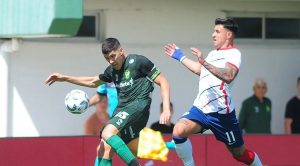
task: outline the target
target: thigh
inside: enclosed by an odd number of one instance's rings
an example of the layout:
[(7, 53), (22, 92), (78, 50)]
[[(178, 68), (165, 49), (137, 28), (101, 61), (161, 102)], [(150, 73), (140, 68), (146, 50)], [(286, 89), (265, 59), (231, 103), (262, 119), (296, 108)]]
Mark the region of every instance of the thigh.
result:
[(105, 140), (106, 140), (112, 136), (112, 135), (119, 134), (119, 129), (115, 127), (115, 126), (111, 124), (108, 124), (102, 129), (101, 134), (101, 138)]
[(139, 132), (145, 127), (146, 127), (149, 117), (149, 112), (151, 101), (147, 100), (136, 100), (130, 104), (118, 110), (118, 111), (109, 122), (109, 124), (111, 124), (115, 126), (120, 132), (121, 133), (119, 133), (122, 139), (126, 144), (133, 140), (139, 136)]
[(187, 137), (192, 134), (197, 133), (202, 130), (202, 126), (196, 122), (186, 118), (182, 118), (177, 122), (176, 123), (173, 130), (173, 135), (176, 136), (183, 137)]
[(178, 136), (185, 137), (191, 134), (202, 132), (204, 129), (208, 129), (208, 121), (206, 116), (201, 110), (194, 106), (190, 108), (190, 110), (184, 113), (175, 125), (173, 132), (174, 137), (175, 136)]
[(139, 137), (139, 134), (141, 130), (145, 127), (146, 127), (149, 117), (149, 111), (147, 110), (143, 111), (138, 111), (133, 114), (126, 125), (123, 128), (120, 132), (121, 137), (126, 144)]
[(235, 115), (235, 111), (232, 112), (228, 114), (220, 114), (216, 113), (208, 115), (209, 123), (211, 131), (213, 132), (217, 140), (221, 141), (222, 142), (227, 146), (232, 148), (237, 148), (241, 147), (244, 143), (241, 129), (240, 129), (238, 121)]

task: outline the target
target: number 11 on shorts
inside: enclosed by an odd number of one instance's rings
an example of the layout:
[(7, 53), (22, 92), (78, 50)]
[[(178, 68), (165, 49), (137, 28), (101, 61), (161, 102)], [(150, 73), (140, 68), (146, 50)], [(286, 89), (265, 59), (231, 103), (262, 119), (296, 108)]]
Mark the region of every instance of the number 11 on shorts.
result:
[(225, 133), (227, 137), (228, 143), (229, 145), (233, 145), (231, 144), (235, 143), (235, 141), (236, 141), (234, 136), (233, 131), (230, 131)]

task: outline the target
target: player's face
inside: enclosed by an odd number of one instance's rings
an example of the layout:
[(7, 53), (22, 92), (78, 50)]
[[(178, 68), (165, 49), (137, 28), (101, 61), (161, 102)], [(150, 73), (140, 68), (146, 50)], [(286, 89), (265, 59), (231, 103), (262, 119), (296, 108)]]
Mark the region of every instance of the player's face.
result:
[(213, 35), (212, 33), (213, 43), (214, 47), (217, 49), (224, 48), (222, 47), (226, 46), (226, 44), (229, 38), (229, 34), (227, 34), (231, 32), (227, 29), (222, 26), (224, 25), (215, 25)]
[(121, 69), (122, 66), (124, 61), (123, 50), (124, 49), (120, 48), (115, 51), (113, 51), (108, 54), (104, 55), (105, 59), (110, 63), (110, 66), (111, 64), (113, 68), (117, 70)]

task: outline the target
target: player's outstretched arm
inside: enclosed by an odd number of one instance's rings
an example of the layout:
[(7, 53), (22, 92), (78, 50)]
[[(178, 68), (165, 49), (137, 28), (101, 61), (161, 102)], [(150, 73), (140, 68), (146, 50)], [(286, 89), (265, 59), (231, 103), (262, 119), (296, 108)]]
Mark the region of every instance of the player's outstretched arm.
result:
[(186, 57), (181, 50), (181, 49), (174, 44), (167, 44), (165, 47), (165, 54), (179, 61), (186, 67), (195, 74), (200, 75), (201, 65), (199, 62), (196, 62)]
[(170, 101), (170, 91), (169, 84), (167, 80), (163, 74), (161, 73), (159, 76), (158, 75), (154, 81), (156, 84), (160, 86), (161, 90), (161, 94), (163, 102), (163, 111), (160, 116), (160, 121), (159, 119), (160, 124), (167, 124), (169, 123), (171, 118)]
[(54, 83), (55, 82), (67, 82), (78, 85), (83, 86), (95, 88), (99, 86), (99, 85), (104, 83), (104, 82), (100, 80), (98, 76), (90, 77), (81, 77), (69, 76), (58, 73), (54, 73), (50, 75), (49, 76), (45, 81), (46, 84), (50, 85)]

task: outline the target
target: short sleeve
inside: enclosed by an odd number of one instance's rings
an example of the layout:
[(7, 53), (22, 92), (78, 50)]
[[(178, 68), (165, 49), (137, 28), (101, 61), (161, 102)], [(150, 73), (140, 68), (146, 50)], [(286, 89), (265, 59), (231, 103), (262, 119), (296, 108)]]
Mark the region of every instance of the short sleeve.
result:
[(155, 66), (153, 62), (152, 62), (147, 58), (143, 56), (138, 56), (137, 59), (137, 64), (139, 65), (138, 67), (141, 72), (142, 73), (147, 76), (151, 81), (155, 80), (157, 76), (161, 73), (159, 69)]
[(101, 95), (106, 95), (107, 93), (107, 85), (105, 84), (100, 85), (97, 89), (97, 93)]
[(100, 73), (99, 78), (101, 81), (108, 82), (108, 83), (112, 82), (112, 67), (110, 66), (108, 67), (107, 67), (103, 74), (101, 74)]
[(236, 49), (232, 49), (229, 53), (228, 57), (227, 58), (227, 63), (228, 63), (237, 68), (238, 69), (240, 68), (241, 62), (241, 53), (240, 51)]

